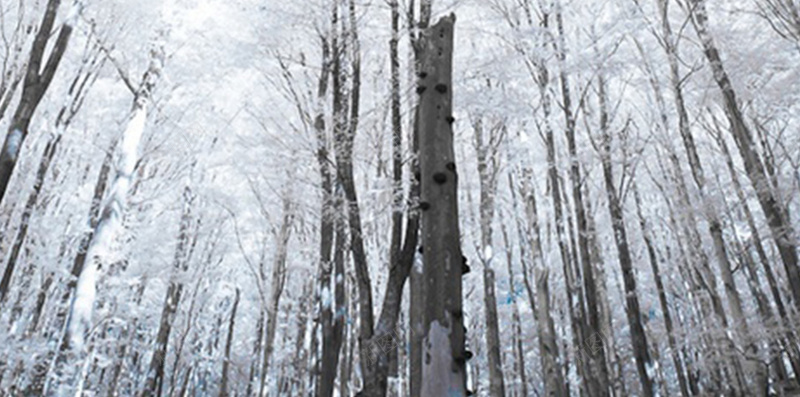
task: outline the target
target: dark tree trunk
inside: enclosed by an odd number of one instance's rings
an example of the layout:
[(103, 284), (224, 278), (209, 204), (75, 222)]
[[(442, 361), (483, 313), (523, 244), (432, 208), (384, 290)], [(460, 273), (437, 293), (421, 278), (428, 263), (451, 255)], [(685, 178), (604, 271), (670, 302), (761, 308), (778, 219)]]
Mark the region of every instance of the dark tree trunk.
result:
[(420, 158), (422, 227), (424, 298), (423, 332), (421, 396), (466, 396), (466, 362), (472, 355), (465, 350), (464, 339), (462, 289), (462, 258), (458, 217), (457, 178), (453, 145), (452, 114), (452, 73), (453, 31), (455, 16), (451, 14), (424, 31), (421, 44), (422, 58), (419, 85), (417, 91), (420, 95)]
[(192, 233), (194, 218), (192, 211), (194, 196), (190, 187), (186, 186), (183, 192), (183, 212), (180, 223), (178, 242), (174, 259), (173, 278), (168, 287), (155, 342), (153, 355), (148, 370), (144, 388), (142, 392), (142, 397), (160, 396), (164, 381), (164, 370), (166, 363), (168, 343), (175, 315), (179, 306), (184, 285), (180, 280), (183, 274), (187, 270), (194, 246)]
[(650, 397), (654, 395), (653, 384), (647, 369), (651, 361), (645, 332), (642, 323), (636, 287), (636, 281), (633, 269), (633, 261), (631, 256), (623, 214), (622, 204), (619, 198), (614, 180), (611, 158), (611, 136), (606, 105), (605, 82), (601, 75), (598, 79), (599, 84), (600, 110), (600, 123), (602, 138), (601, 158), (609, 210), (623, 278), (626, 300), (626, 312), (631, 332), (633, 351), (644, 397)]
[[(536, 197), (532, 182), (533, 173), (528, 170), (524, 176), (521, 193), (525, 206), (524, 210), (527, 218), (529, 235), (528, 239), (531, 246), (533, 267), (533, 279), (536, 285), (536, 298), (534, 298), (528, 272), (523, 268), (523, 277), (536, 322), (537, 332), (539, 339), (540, 358), (545, 391), (545, 395), (549, 397), (565, 397), (569, 394), (564, 380), (563, 371), (560, 365), (559, 349), (556, 337), (554, 321), (551, 312), (551, 305), (549, 289), (549, 271), (545, 265), (542, 249), (541, 234)], [(512, 185), (512, 195), (515, 189)]]
[(494, 198), (496, 191), (498, 166), (497, 149), (502, 139), (504, 125), (492, 126), (489, 130), (488, 140), (486, 140), (483, 120), (479, 119), (474, 122), (475, 141), (478, 160), (478, 168), (480, 184), (480, 217), (481, 245), (479, 249), (483, 251), (480, 255), (483, 265), (484, 300), (486, 336), (486, 346), (489, 370), (490, 387), (489, 394), (493, 397), (501, 397), (505, 395), (505, 387), (500, 349), (501, 345), (498, 324), (498, 320), (495, 275), (492, 255), (492, 225), (495, 207)]
[(665, 326), (667, 333), (667, 337), (671, 355), (682, 396), (687, 397), (690, 395), (685, 373), (676, 340), (673, 322), (671, 313), (667, 299), (666, 291), (664, 287), (654, 244), (651, 236), (652, 232), (641, 210), (641, 201), (637, 186), (633, 183), (634, 195), (639, 223), (647, 251), (648, 257), (653, 273)]
[(30, 122), (43, 96), (50, 84), (66, 49), (73, 27), (74, 21), (68, 21), (61, 26), (60, 30), (49, 56), (42, 69), (47, 44), (50, 40), (53, 27), (61, 0), (48, 0), (44, 15), (33, 43), (23, 84), (21, 98), (10, 124), (9, 130), (0, 153), (0, 203), (3, 200), (13, 171), (16, 165), (21, 149), (22, 144), (27, 136)]
[(229, 395), (228, 390), (228, 369), (230, 365), (230, 357), (237, 309), (240, 299), (240, 291), (237, 287), (235, 290), (235, 295), (230, 317), (228, 328), (228, 333), (225, 346), (222, 370), (219, 397), (226, 397)]

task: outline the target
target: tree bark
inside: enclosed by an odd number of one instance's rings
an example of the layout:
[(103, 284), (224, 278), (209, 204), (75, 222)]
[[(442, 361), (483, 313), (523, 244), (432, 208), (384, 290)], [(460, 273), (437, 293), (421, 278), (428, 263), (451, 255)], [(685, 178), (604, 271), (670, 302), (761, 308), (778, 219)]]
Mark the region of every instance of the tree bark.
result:
[(623, 214), (622, 205), (615, 186), (611, 158), (611, 133), (608, 123), (607, 102), (605, 81), (602, 75), (598, 77), (598, 92), (600, 103), (600, 124), (602, 139), (601, 158), (609, 212), (612, 220), (612, 227), (617, 248), (620, 267), (622, 272), (626, 299), (626, 312), (631, 332), (633, 350), (642, 390), (644, 396), (650, 397), (654, 396), (654, 387), (648, 371), (651, 361), (646, 336), (640, 315), (640, 308), (636, 288), (636, 281), (633, 269), (633, 261), (631, 256)]
[(462, 258), (458, 217), (457, 188), (457, 178), (453, 145), (452, 116), (452, 75), (453, 29), (455, 16), (451, 14), (424, 31), (421, 42), (422, 60), (419, 85), (417, 91), (420, 95), (420, 151), (422, 228), (424, 297), (424, 326), (421, 396), (466, 396), (466, 362), (472, 355), (464, 349), (464, 338), (462, 298)]
[(237, 287), (235, 290), (235, 295), (230, 317), (228, 328), (228, 333), (225, 346), (222, 370), (220, 389), (219, 396), (222, 397), (226, 397), (229, 395), (228, 390), (228, 369), (230, 365), (231, 356), (230, 358), (237, 308), (240, 300), (240, 291)]
[[(411, 397), (421, 397), (422, 373), (422, 340), (424, 336), (423, 318), (424, 314), (424, 281), (420, 267), (418, 272), (415, 265), (415, 270), (410, 273), (409, 322), (409, 387)], [(421, 39), (417, 33), (417, 29), (423, 30), (428, 28), (431, 18), (432, 0), (421, 0), (419, 18), (417, 22), (414, 16), (414, 0), (409, 0), (408, 21), (409, 36), (413, 52), (413, 79), (418, 79), (422, 69), (421, 59), (422, 55)], [(420, 185), (419, 157), (420, 119), (419, 99), (417, 98), (411, 129), (413, 157), (412, 164), (412, 171), (415, 177), (412, 183), (412, 190), (416, 189), (415, 194), (410, 196), (411, 200), (410, 205), (417, 207), (419, 197)], [(414, 211), (418, 223), (419, 211)]]
[(486, 346), (489, 370), (490, 389), (489, 394), (494, 397), (500, 397), (505, 395), (505, 387), (500, 349), (501, 344), (498, 323), (495, 275), (493, 267), (492, 226), (495, 208), (494, 199), (496, 192), (498, 167), (497, 150), (498, 146), (502, 140), (502, 125), (490, 127), (488, 142), (485, 138), (483, 122), (480, 118), (473, 123), (477, 155), (480, 190), (480, 220), (481, 242), (479, 253), (483, 266), (484, 302), (486, 335)]
[(175, 253), (172, 278), (168, 287), (155, 342), (155, 346), (147, 374), (144, 388), (142, 392), (142, 397), (160, 396), (164, 381), (164, 371), (166, 363), (168, 345), (174, 319), (178, 309), (183, 289), (182, 275), (188, 270), (189, 262), (194, 246), (192, 242), (193, 238), (192, 233), (193, 225), (195, 221), (192, 209), (195, 195), (187, 184), (183, 192), (183, 213), (181, 217), (177, 248)]
[(632, 185), (636, 207), (636, 212), (639, 220), (639, 224), (646, 248), (654, 279), (666, 330), (669, 347), (680, 389), (682, 396), (687, 397), (690, 395), (688, 386), (675, 335), (674, 327), (665, 289), (662, 278), (655, 247), (651, 237), (652, 232), (642, 212), (641, 205), (641, 201), (637, 185), (635, 183)]
[(278, 316), (281, 298), (283, 294), (286, 278), (286, 274), (288, 247), (294, 219), (294, 212), (292, 200), (286, 192), (283, 198), (282, 211), (283, 213), (280, 228), (276, 236), (276, 250), (272, 266), (270, 295), (266, 312), (266, 316), (265, 337), (263, 349), (263, 360), (261, 364), (261, 368), (262, 380), (266, 377), (268, 373), (270, 359), (274, 349), (274, 342), (278, 320)]
[[(506, 262), (509, 275), (509, 292), (512, 302), (512, 320), (514, 336), (513, 343), (515, 364), (515, 369), (518, 376), (519, 388), (519, 395), (528, 396), (528, 389), (526, 369), (524, 355), (525, 351), (524, 347), (522, 331), (521, 318), (518, 305), (518, 296), (520, 293), (517, 288), (513, 266), (513, 249), (504, 223), (501, 223), (501, 230), (504, 242), (504, 246), (506, 253)], [(523, 277), (527, 276), (523, 273)], [(544, 353), (540, 352), (540, 355)]]
[[(542, 251), (541, 234), (537, 205), (536, 196), (532, 179), (533, 175), (532, 171), (526, 170), (523, 181), (521, 193), (525, 203), (525, 211), (530, 236), (529, 240), (533, 257), (533, 278), (536, 284), (536, 305), (532, 308), (536, 318), (537, 333), (539, 338), (539, 347), (545, 395), (549, 397), (564, 397), (568, 396), (560, 363), (558, 345), (556, 337), (554, 322), (551, 312), (551, 305), (549, 287), (549, 270), (546, 266)], [(528, 286), (529, 294), (532, 289)], [(533, 303), (533, 296), (529, 298)], [(527, 286), (528, 282), (525, 276)]]

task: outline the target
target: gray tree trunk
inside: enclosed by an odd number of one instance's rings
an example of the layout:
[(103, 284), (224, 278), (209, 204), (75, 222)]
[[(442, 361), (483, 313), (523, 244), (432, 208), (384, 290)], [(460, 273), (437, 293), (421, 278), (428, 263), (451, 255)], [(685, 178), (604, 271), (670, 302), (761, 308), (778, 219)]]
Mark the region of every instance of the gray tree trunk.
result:
[(619, 262), (623, 277), (626, 300), (626, 312), (631, 332), (633, 351), (642, 388), (643, 395), (649, 397), (654, 395), (653, 384), (647, 369), (651, 361), (645, 332), (642, 323), (636, 287), (636, 281), (633, 269), (633, 261), (631, 256), (623, 214), (622, 204), (619, 198), (614, 181), (611, 154), (611, 136), (606, 105), (607, 101), (605, 90), (605, 82), (603, 76), (598, 76), (599, 85), (598, 89), (600, 100), (600, 124), (602, 136), (601, 158), (609, 211), (612, 221), (612, 226), (617, 247)]
[(504, 126), (500, 125), (493, 126), (489, 129), (488, 140), (484, 136), (486, 132), (483, 125), (483, 121), (479, 118), (474, 123), (475, 143), (477, 154), (480, 189), (480, 224), (481, 236), (480, 257), (483, 263), (484, 300), (486, 336), (486, 348), (488, 361), (490, 386), (489, 394), (493, 397), (500, 397), (505, 395), (505, 385), (503, 377), (502, 358), (500, 352), (501, 347), (498, 320), (495, 277), (492, 254), (492, 225), (495, 208), (494, 198), (496, 193), (498, 167), (498, 146), (502, 141), (502, 137)]
[[(563, 374), (559, 361), (559, 352), (553, 317), (551, 313), (549, 285), (549, 271), (546, 267), (542, 251), (541, 234), (536, 197), (533, 187), (532, 172), (528, 169), (524, 176), (521, 193), (525, 203), (525, 212), (528, 224), (528, 229), (531, 236), (530, 241), (533, 258), (533, 276), (536, 286), (536, 305), (532, 308), (536, 318), (537, 333), (539, 338), (539, 347), (545, 395), (549, 397), (564, 397), (568, 396)], [(531, 289), (528, 284), (526, 275), (526, 285), (530, 294)], [(533, 296), (529, 298), (533, 303)]]
[(230, 355), (232, 343), (237, 309), (240, 299), (240, 291), (237, 287), (235, 290), (235, 295), (228, 326), (228, 332), (224, 352), (219, 397), (226, 397), (229, 395), (228, 390), (228, 369), (230, 365)]
[(457, 194), (457, 177), (453, 145), (452, 114), (452, 67), (453, 39), (455, 16), (451, 14), (424, 31), (420, 48), (422, 56), (419, 87), (420, 151), (422, 225), (424, 300), (421, 396), (466, 396), (466, 362), (472, 355), (465, 350), (464, 343), (462, 288), (462, 257), (460, 242)]
[(175, 315), (179, 306), (183, 288), (183, 282), (179, 281), (187, 270), (194, 246), (193, 242), (193, 225), (195, 221), (192, 211), (194, 196), (190, 187), (186, 186), (183, 192), (183, 213), (181, 217), (177, 248), (175, 253), (172, 280), (169, 284), (155, 341), (153, 354), (146, 377), (145, 385), (142, 393), (142, 397), (160, 396), (164, 380), (164, 372), (167, 355), (167, 349)]

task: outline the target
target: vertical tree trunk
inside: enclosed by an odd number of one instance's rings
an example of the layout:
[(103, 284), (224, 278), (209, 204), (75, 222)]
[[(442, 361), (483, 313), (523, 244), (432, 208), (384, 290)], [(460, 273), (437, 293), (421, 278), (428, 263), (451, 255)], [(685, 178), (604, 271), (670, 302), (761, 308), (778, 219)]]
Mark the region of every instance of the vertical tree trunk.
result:
[[(662, 29), (664, 37), (664, 44), (668, 57), (673, 90), (679, 117), (679, 129), (688, 157), (691, 172), (698, 189), (702, 208), (707, 221), (721, 275), (723, 285), (727, 296), (735, 330), (745, 342), (748, 355), (758, 355), (758, 349), (751, 336), (739, 294), (734, 281), (732, 270), (722, 233), (722, 227), (717, 210), (708, 196), (705, 176), (696, 147), (689, 123), (688, 114), (686, 110), (681, 87), (682, 83), (679, 75), (677, 55), (667, 14), (667, 0), (663, 0), (658, 3), (662, 17)], [(758, 378), (764, 376), (758, 368), (754, 368), (751, 361), (745, 369), (748, 373), (753, 373)]]
[(51, 162), (54, 157), (61, 139), (61, 135), (59, 134), (50, 139), (46, 146), (36, 173), (36, 178), (32, 191), (29, 195), (22, 214), (19, 228), (13, 241), (9, 258), (2, 276), (0, 280), (0, 307), (3, 307), (10, 288), (12, 278), (21, 249), (26, 237), (32, 214), (40, 193)]
[(272, 266), (270, 297), (267, 305), (266, 316), (265, 337), (263, 349), (263, 360), (261, 364), (261, 368), (262, 380), (266, 377), (269, 371), (269, 362), (274, 349), (274, 342), (278, 321), (278, 317), (280, 302), (285, 286), (288, 248), (288, 244), (290, 239), (294, 217), (294, 213), (293, 204), (289, 193), (284, 193), (282, 208), (282, 221), (278, 232), (275, 236), (276, 240), (276, 250)]
[(172, 280), (168, 287), (154, 346), (153, 354), (146, 377), (145, 385), (142, 393), (142, 397), (160, 396), (164, 381), (164, 370), (166, 363), (168, 343), (174, 320), (180, 301), (184, 285), (181, 280), (184, 273), (188, 270), (189, 262), (193, 249), (192, 239), (192, 232), (194, 220), (192, 209), (195, 195), (187, 184), (183, 192), (183, 213), (181, 217), (178, 241), (174, 259), (173, 272), (171, 276)]
[(486, 335), (486, 346), (489, 369), (490, 388), (489, 393), (492, 397), (501, 397), (505, 395), (505, 388), (500, 350), (501, 345), (498, 324), (497, 304), (495, 290), (495, 275), (493, 267), (492, 224), (494, 216), (494, 197), (496, 193), (498, 167), (497, 148), (502, 139), (500, 130), (504, 126), (494, 126), (490, 128), (488, 142), (484, 138), (483, 120), (479, 119), (474, 122), (475, 142), (478, 160), (478, 169), (480, 185), (480, 224), (481, 236), (480, 257), (483, 263), (484, 302)]
[(667, 333), (667, 337), (671, 355), (682, 396), (687, 397), (690, 395), (688, 385), (677, 345), (671, 312), (669, 306), (659, 266), (655, 248), (651, 235), (652, 232), (642, 212), (640, 195), (635, 182), (632, 186), (636, 205), (637, 214), (641, 231), (647, 251), (648, 257), (653, 273), (665, 326)]
[(240, 292), (239, 288), (235, 288), (235, 295), (230, 317), (228, 328), (228, 333), (225, 346), (222, 370), (219, 397), (226, 397), (229, 395), (228, 390), (228, 370), (231, 358), (230, 356), (232, 344), (235, 322), (236, 314), (240, 298)]
[[(19, 228), (16, 233), (9, 258), (0, 283), (0, 306), (1, 308), (9, 291), (12, 277), (23, 243), (26, 238), (30, 220), (44, 185), (45, 179), (56, 154), (64, 132), (80, 109), (87, 92), (98, 76), (97, 72), (104, 62), (98, 60), (99, 50), (94, 48), (84, 53), (81, 66), (73, 79), (65, 102), (59, 111), (55, 124), (56, 133), (50, 138), (44, 150), (37, 170), (33, 188), (29, 194), (22, 215)], [(38, 317), (42, 313), (38, 311), (34, 315)]]
[[(422, 340), (424, 336), (423, 318), (424, 306), (424, 280), (422, 276), (422, 268), (415, 266), (414, 271), (410, 273), (409, 322), (409, 388), (411, 397), (421, 397), (422, 373)], [(419, 18), (418, 23), (414, 16), (414, 0), (409, 0), (408, 22), (409, 36), (413, 52), (413, 69), (414, 79), (418, 79), (422, 69), (421, 58), (422, 54), (421, 39), (417, 33), (417, 29), (423, 30), (428, 28), (431, 18), (432, 0), (421, 0)], [(415, 177), (412, 183), (412, 190), (416, 188), (416, 195), (410, 197), (414, 200), (419, 198), (420, 178), (418, 151), (421, 124), (420, 117), (419, 101), (417, 97), (412, 124), (412, 140), (413, 154), (412, 171)], [(418, 203), (412, 201), (411, 205), (416, 206)], [(414, 214), (419, 218), (419, 213), (415, 211)]]
[(584, 359), (588, 361), (587, 369), (592, 372), (587, 374), (588, 387), (587, 391), (590, 396), (600, 396), (609, 393), (609, 382), (608, 369), (606, 363), (606, 348), (605, 343), (607, 336), (597, 337), (603, 335), (598, 310), (600, 304), (598, 300), (597, 289), (589, 248), (587, 222), (581, 185), (582, 183), (580, 165), (577, 155), (575, 135), (575, 117), (573, 113), (569, 83), (566, 69), (566, 47), (564, 33), (563, 15), (561, 9), (561, 5), (557, 3), (556, 7), (557, 39), (554, 46), (560, 69), (559, 78), (562, 97), (562, 107), (566, 122), (565, 134), (567, 139), (570, 167), (570, 178), (577, 222), (578, 248), (583, 279), (583, 286), (585, 295), (588, 325), (591, 335), (584, 335), (584, 338), (592, 338), (596, 343), (593, 349), (584, 350)]
[(420, 150), (422, 227), (424, 298), (424, 328), (421, 396), (466, 396), (466, 361), (472, 356), (464, 348), (464, 337), (462, 299), (462, 263), (457, 198), (457, 178), (453, 145), (452, 116), (452, 73), (453, 31), (455, 16), (451, 14), (424, 31), (420, 48), (422, 52), (422, 64), (417, 92), (420, 93)]
[(636, 365), (644, 396), (650, 397), (654, 395), (653, 383), (648, 372), (651, 358), (649, 352), (645, 333), (640, 315), (640, 310), (636, 287), (636, 281), (633, 269), (633, 263), (628, 244), (626, 227), (624, 222), (622, 204), (619, 199), (614, 181), (611, 159), (611, 135), (608, 123), (607, 102), (604, 76), (598, 76), (598, 92), (600, 103), (600, 125), (602, 136), (601, 158), (609, 210), (622, 273), (626, 298), (626, 312), (630, 328), (633, 348), (633, 353), (636, 360)]
[[(330, 294), (330, 286), (331, 260), (334, 238), (334, 229), (333, 186), (329, 154), (329, 140), (326, 128), (324, 109), (324, 102), (327, 96), (328, 85), (330, 77), (331, 51), (327, 38), (323, 37), (321, 45), (322, 49), (322, 62), (316, 96), (317, 106), (314, 126), (316, 134), (317, 151), (316, 155), (319, 166), (322, 191), (322, 200), (320, 214), (320, 248), (319, 279), (316, 292), (321, 299), (319, 310), (323, 336), (332, 333), (332, 322), (326, 321), (330, 316), (331, 306), (325, 307), (325, 291)], [(324, 386), (323, 374), (335, 372), (335, 368), (325, 368), (326, 363), (320, 358), (316, 363), (315, 396), (320, 397), (327, 397), (322, 394)], [(266, 366), (262, 364), (260, 395), (265, 393)], [(326, 350), (331, 345), (325, 345), (323, 338), (322, 356), (330, 355)], [(317, 349), (311, 349), (315, 355)]]
[[(506, 253), (506, 262), (509, 275), (509, 294), (511, 294), (513, 334), (514, 335), (513, 342), (515, 364), (515, 369), (518, 376), (520, 385), (519, 392), (522, 396), (528, 396), (528, 390), (526, 368), (524, 356), (525, 351), (524, 347), (521, 322), (521, 318), (518, 306), (518, 295), (520, 294), (517, 288), (513, 266), (513, 249), (504, 223), (501, 223), (501, 230), (504, 242), (504, 246)], [(539, 321), (537, 316), (535, 316), (535, 321)], [(522, 277), (527, 277), (524, 273)], [(545, 353), (540, 352), (540, 355)]]
[(528, 230), (532, 236), (529, 240), (533, 257), (533, 275), (536, 285), (536, 306), (533, 307), (536, 320), (537, 333), (539, 338), (539, 347), (545, 395), (549, 397), (564, 397), (568, 396), (560, 363), (558, 345), (556, 337), (554, 322), (551, 312), (549, 286), (549, 270), (546, 266), (542, 251), (541, 236), (538, 212), (535, 192), (533, 188), (532, 173), (529, 169), (525, 171), (521, 193), (525, 203), (525, 212), (528, 223)]

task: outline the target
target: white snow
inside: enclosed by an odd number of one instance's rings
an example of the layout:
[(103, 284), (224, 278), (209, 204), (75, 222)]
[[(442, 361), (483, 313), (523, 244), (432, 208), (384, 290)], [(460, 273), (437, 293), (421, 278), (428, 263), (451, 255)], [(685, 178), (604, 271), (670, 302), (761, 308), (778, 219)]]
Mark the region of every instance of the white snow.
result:
[(138, 147), (144, 130), (147, 113), (146, 104), (141, 104), (134, 112), (123, 135), (121, 147), (121, 154), (119, 160), (119, 166), (118, 171), (128, 175), (133, 173), (137, 160)]
[(22, 140), (23, 134), (21, 130), (14, 128), (8, 137), (7, 152), (12, 161), (15, 161), (19, 152)]
[(84, 340), (84, 333), (89, 327), (91, 320), (93, 307), (96, 294), (96, 286), (98, 275), (97, 262), (99, 259), (95, 255), (92, 249), (90, 248), (86, 258), (90, 258), (90, 262), (86, 264), (78, 280), (75, 297), (74, 296), (71, 318), (69, 324), (69, 333), (71, 337), (70, 343), (72, 348), (79, 351), (83, 350)]
[(332, 303), (332, 299), (330, 290), (328, 286), (323, 287), (323, 288), (321, 292), (321, 297), (320, 295), (322, 305), (324, 309), (328, 309), (330, 308)]
[(413, 268), (414, 272), (418, 274), (422, 274), (423, 272), (423, 262), (420, 257), (415, 257)]
[(493, 250), (491, 246), (489, 245), (488, 245), (484, 247), (483, 254), (485, 260), (491, 260), (493, 256)]
[(70, 8), (65, 20), (65, 25), (72, 27), (76, 26), (78, 18), (84, 6), (82, 0), (74, 0)]

